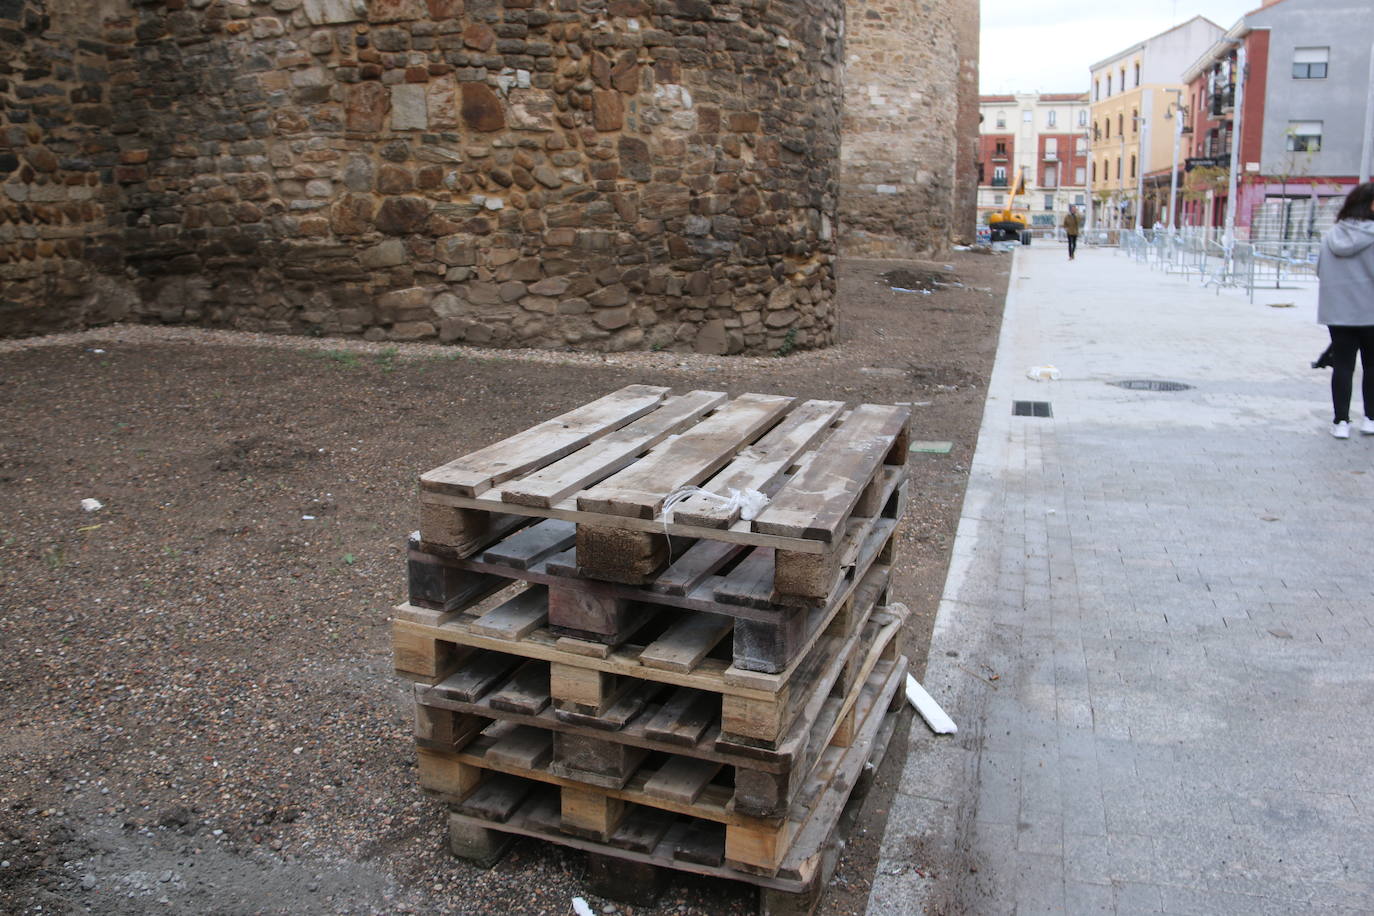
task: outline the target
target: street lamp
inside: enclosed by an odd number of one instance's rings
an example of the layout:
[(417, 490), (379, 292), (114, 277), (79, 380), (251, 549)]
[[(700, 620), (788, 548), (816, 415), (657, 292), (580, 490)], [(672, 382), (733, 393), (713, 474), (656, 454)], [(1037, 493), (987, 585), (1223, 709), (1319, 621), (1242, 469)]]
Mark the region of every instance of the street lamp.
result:
[(1169, 210), (1170, 219), (1169, 226), (1170, 231), (1178, 231), (1177, 209), (1177, 195), (1178, 173), (1181, 139), (1187, 127), (1188, 111), (1182, 104), (1183, 89), (1168, 89), (1168, 91), (1176, 94), (1176, 100), (1167, 107), (1165, 117), (1174, 121), (1174, 139), (1170, 187)]
[(1247, 47), (1240, 39), (1228, 39), (1229, 43), (1237, 46), (1236, 64), (1233, 77), (1234, 81), (1233, 117), (1231, 132), (1230, 169), (1228, 179), (1228, 194), (1225, 215), (1225, 225), (1223, 237), (1223, 247), (1227, 253), (1228, 273), (1230, 266), (1230, 257), (1235, 241), (1235, 227), (1240, 159), (1243, 100), (1246, 75)]

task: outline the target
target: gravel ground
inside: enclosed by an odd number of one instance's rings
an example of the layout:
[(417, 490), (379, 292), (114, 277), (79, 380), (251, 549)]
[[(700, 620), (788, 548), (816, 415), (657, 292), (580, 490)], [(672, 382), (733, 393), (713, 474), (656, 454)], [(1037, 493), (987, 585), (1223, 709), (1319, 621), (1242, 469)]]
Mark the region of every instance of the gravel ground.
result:
[[(894, 594), (913, 608), (908, 654), (923, 659), (980, 419), (1006, 284), (1006, 257), (959, 253), (948, 263), (849, 261), (842, 268), (843, 344), (828, 350), (758, 358), (478, 350), (153, 327), (122, 327), (0, 343), (0, 685), (8, 710), (0, 730), (0, 911), (19, 913), (568, 913), (572, 896), (585, 893), (579, 854), (522, 840), (489, 872), (452, 859), (445, 851), (442, 808), (418, 792), (404, 691), (390, 669), (387, 609), (403, 598), (403, 538), (415, 526), (414, 478), (425, 470), (630, 382), (916, 404), (915, 438), (952, 441), (950, 454), (913, 454), (911, 507)], [(903, 746), (899, 734), (821, 911), (861, 913)], [(653, 909), (588, 898), (602, 913), (750, 913), (755, 899), (748, 886), (678, 877)], [(950, 275), (928, 293), (894, 292), (880, 275), (895, 268)], [(82, 498), (99, 499), (103, 508), (83, 512)]]

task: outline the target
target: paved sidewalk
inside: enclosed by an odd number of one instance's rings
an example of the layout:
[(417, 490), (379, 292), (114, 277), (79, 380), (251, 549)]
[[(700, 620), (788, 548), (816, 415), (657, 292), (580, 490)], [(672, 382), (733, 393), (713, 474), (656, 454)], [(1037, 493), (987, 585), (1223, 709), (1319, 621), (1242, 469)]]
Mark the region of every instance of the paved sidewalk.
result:
[[(1312, 290), (1258, 291), (1253, 305), (1235, 291), (1215, 292), (1151, 270), (1109, 250), (1085, 250), (1070, 264), (1061, 245), (1018, 250), (989, 397), (924, 683), (961, 727), (958, 736), (940, 739), (918, 726), (886, 833), (869, 913), (1370, 913), (1374, 905), (1374, 438), (1331, 439), (1327, 373), (1306, 368), (1325, 344)], [(1177, 380), (1197, 387), (1176, 393), (1123, 390), (1106, 382), (1137, 378)], [(1049, 400), (1053, 419), (1012, 417), (1012, 399)], [(1063, 371), (1059, 382), (1031, 382), (1026, 368), (1049, 362)]]

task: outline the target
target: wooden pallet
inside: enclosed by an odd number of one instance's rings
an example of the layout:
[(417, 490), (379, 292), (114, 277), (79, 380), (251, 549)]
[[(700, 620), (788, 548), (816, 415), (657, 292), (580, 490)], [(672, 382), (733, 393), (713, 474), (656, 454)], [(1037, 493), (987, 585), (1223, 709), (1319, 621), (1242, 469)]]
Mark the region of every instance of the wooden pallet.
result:
[[(775, 549), (772, 589), (781, 594), (823, 598), (852, 519), (879, 515), (888, 478), (882, 469), (905, 465), (910, 411), (905, 407), (862, 405), (847, 411), (839, 401), (806, 401), (766, 395), (744, 395), (728, 400), (720, 392), (692, 392), (670, 397), (667, 389), (631, 386), (420, 476), (421, 540), (456, 557), (468, 557), (519, 529), (531, 516), (574, 522), (577, 567), (595, 578), (635, 585), (650, 583), (670, 561), (671, 539), (684, 538)], [(754, 488), (770, 498), (755, 519), (747, 521), (698, 497), (684, 501), (669, 522), (660, 515), (666, 497), (682, 486), (699, 486), (715, 494)]]
[(506, 679), (483, 686), (480, 696), (473, 691), (474, 679), (463, 672), (441, 684), (415, 687), (417, 745), (423, 750), (452, 756), (503, 741), (509, 746), (496, 752), (497, 759), (545, 762), (553, 775), (605, 788), (622, 789), (639, 779), (648, 783), (647, 791), (680, 800), (701, 791), (712, 781), (733, 786), (732, 809), (757, 817), (774, 817), (784, 813), (823, 749), (853, 733), (857, 691), (883, 663), (896, 659), (905, 608), (878, 609), (848, 637), (828, 637), (838, 648), (816, 656), (823, 664), (814, 674), (805, 704), (792, 715), (780, 748), (765, 751), (732, 743), (721, 731), (721, 699), (705, 692), (653, 685), (615, 711), (626, 716), (598, 720), (560, 710), (551, 693), (547, 667), (537, 660), (520, 663)]
[(828, 746), (785, 818), (763, 821), (733, 812), (719, 799), (684, 807), (639, 791), (593, 790), (538, 770), (496, 769), (461, 760), (430, 777), (430, 792), (452, 800), (449, 833), (454, 853), (490, 862), (504, 835), (531, 836), (609, 857), (627, 867), (657, 867), (749, 882), (770, 890), (802, 895), (815, 889), (837, 823), (876, 746), (893, 718), (889, 714), (907, 672), (907, 661), (900, 657), (870, 678), (856, 703), (860, 724), (848, 746)]
[[(490, 613), (478, 617), (400, 606), (392, 623), (396, 670), (424, 687), (437, 687), (423, 694), (426, 704), (443, 708), (439, 700), (478, 703), (495, 694), (496, 710), (541, 715), (543, 691), (547, 690), (556, 718), (604, 731), (624, 730), (666, 687), (681, 688), (669, 700), (676, 711), (673, 722), (719, 718), (720, 740), (767, 760), (787, 741), (788, 729), (804, 709), (821, 678), (832, 677), (840, 654), (855, 647), (873, 606), (884, 603), (890, 568), (875, 564), (838, 605), (815, 609), (805, 646), (781, 673), (760, 673), (737, 668), (728, 659), (706, 653), (691, 667), (663, 664), (660, 658), (645, 656), (660, 644), (657, 639), (626, 643), (602, 653), (586, 654), (587, 644), (552, 633), (538, 618), (540, 586), (535, 586)], [(532, 609), (522, 624), (494, 628), (488, 622), (494, 613), (499, 617), (512, 605)], [(683, 724), (679, 743), (694, 733)], [(665, 725), (658, 731), (667, 735), (673, 730)], [(507, 687), (517, 681), (521, 693)]]
[[(881, 515), (854, 519), (825, 581), (816, 583), (822, 598), (792, 598), (777, 595), (772, 586), (775, 552), (769, 548), (746, 548), (706, 541), (695, 542), (651, 586), (633, 587), (582, 578), (566, 545), (573, 536), (570, 522), (546, 521), (530, 526), (474, 558), (456, 559), (428, 553), (413, 543), (409, 556), (410, 605), (453, 613), (468, 609), (515, 580), (547, 586), (547, 626), (557, 634), (614, 647), (630, 639), (666, 608), (675, 609), (671, 631), (662, 635), (648, 658), (686, 671), (727, 635), (731, 636), (734, 664), (742, 669), (774, 673), (784, 670), (814, 631), (816, 611), (842, 603), (872, 563), (890, 564), (899, 514), (904, 506), (904, 472), (889, 473), (883, 491), (894, 516)], [(510, 608), (492, 617), (514, 628), (531, 626), (537, 615), (522, 608)]]

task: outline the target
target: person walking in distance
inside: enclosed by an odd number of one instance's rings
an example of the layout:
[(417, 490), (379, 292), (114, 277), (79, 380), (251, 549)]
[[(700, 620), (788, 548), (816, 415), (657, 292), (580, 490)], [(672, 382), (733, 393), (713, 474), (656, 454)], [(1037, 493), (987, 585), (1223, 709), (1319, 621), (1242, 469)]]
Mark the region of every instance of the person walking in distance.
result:
[(1339, 439), (1348, 439), (1350, 435), (1349, 408), (1357, 352), (1361, 360), (1364, 418), (1360, 429), (1363, 434), (1374, 435), (1374, 266), (1374, 181), (1358, 185), (1348, 194), (1334, 225), (1323, 238), (1317, 269), (1319, 282), (1317, 322), (1328, 326), (1331, 341), (1330, 358), (1332, 369), (1331, 389), (1334, 416), (1330, 434)]
[(1062, 221), (1062, 226), (1065, 230), (1068, 244), (1068, 256), (1070, 260), (1074, 260), (1080, 227), (1080, 220), (1074, 207), (1070, 206), (1069, 211)]

